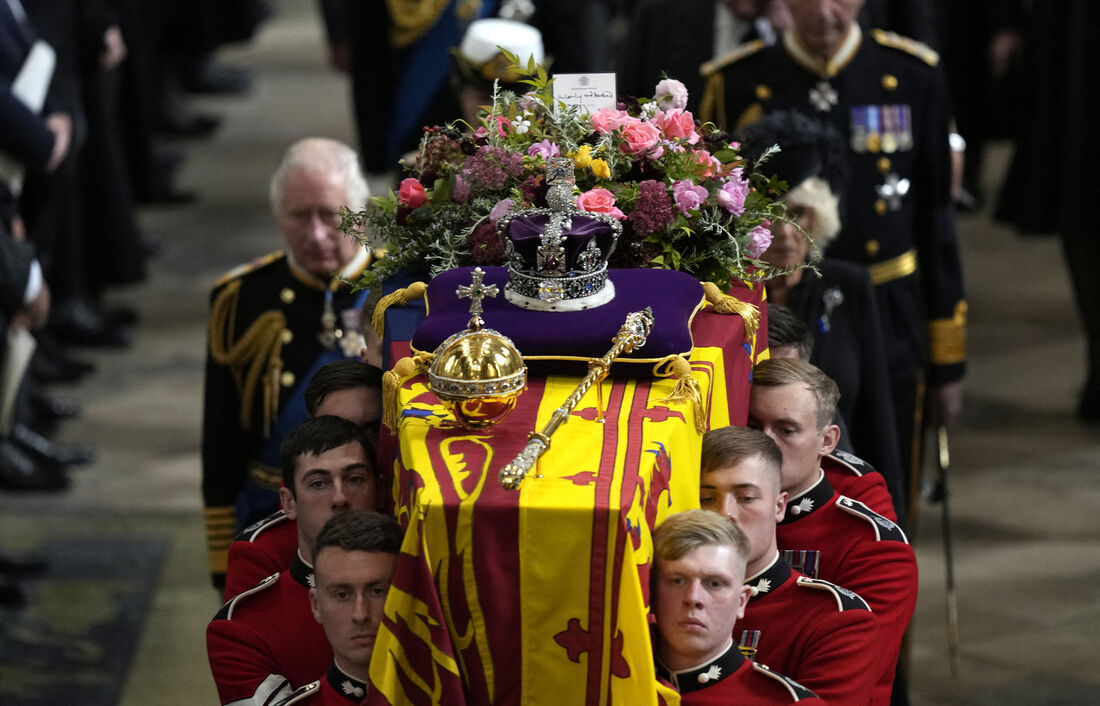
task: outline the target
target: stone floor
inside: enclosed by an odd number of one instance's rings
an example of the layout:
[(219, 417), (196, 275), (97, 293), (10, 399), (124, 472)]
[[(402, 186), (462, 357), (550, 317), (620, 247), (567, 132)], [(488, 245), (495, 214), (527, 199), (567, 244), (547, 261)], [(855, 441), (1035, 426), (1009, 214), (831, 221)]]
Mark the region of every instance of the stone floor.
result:
[[(980, 214), (960, 220), (972, 320), (966, 412), (952, 438), (951, 493), (960, 631), (960, 676), (952, 678), (946, 644), (944, 570), (939, 507), (924, 507), (915, 539), (921, 570), (920, 596), (912, 630), (911, 687), (914, 704), (1092, 704), (1100, 701), (1100, 491), (1089, 482), (1100, 470), (1100, 428), (1082, 426), (1072, 414), (1082, 370), (1083, 346), (1056, 240), (1020, 238)], [(138, 308), (143, 320), (135, 346), (126, 352), (82, 352), (99, 366), (99, 374), (67, 392), (85, 403), (85, 417), (64, 429), (63, 440), (94, 442), (100, 451), (97, 464), (74, 473), (74, 487), (64, 495), (0, 496), (0, 534), (7, 549), (32, 548), (46, 541), (90, 533), (167, 539), (172, 547), (159, 585), (150, 586), (152, 605), (120, 703), (126, 706), (181, 703), (217, 703), (205, 656), (203, 630), (220, 601), (208, 584), (199, 485), (199, 431), (207, 291), (227, 268), (279, 246), (266, 206), (267, 179), (284, 147), (306, 134), (352, 140), (347, 94), (342, 78), (327, 69), (313, 2), (281, 0), (278, 17), (266, 27), (255, 44), (225, 57), (254, 67), (256, 83), (249, 98), (206, 100), (202, 107), (224, 115), (223, 127), (212, 140), (191, 145), (182, 183), (202, 194), (196, 205), (142, 212), (146, 234), (164, 245), (147, 282), (112, 299)], [(991, 189), (1002, 179), (1007, 159), (1005, 148), (990, 154)]]

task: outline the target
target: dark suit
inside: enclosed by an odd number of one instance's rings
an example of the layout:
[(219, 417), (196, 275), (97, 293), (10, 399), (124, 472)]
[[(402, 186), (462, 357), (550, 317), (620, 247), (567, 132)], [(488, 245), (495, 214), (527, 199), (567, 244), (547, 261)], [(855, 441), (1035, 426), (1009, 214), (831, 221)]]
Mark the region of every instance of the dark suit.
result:
[(807, 272), (791, 291), (788, 306), (810, 329), (814, 338), (814, 347), (810, 361), (837, 382), (841, 392), (838, 410), (846, 425), (852, 450), (882, 474), (886, 481), (897, 512), (904, 518), (903, 480), (895, 418), (889, 383), (890, 379), (873, 288), (865, 268), (839, 260), (827, 259), (818, 264), (821, 278)]

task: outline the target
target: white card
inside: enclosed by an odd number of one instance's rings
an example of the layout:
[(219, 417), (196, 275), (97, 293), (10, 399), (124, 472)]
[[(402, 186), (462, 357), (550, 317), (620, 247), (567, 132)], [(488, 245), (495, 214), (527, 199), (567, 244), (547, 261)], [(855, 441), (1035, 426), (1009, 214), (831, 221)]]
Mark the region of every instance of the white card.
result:
[(554, 74), (553, 90), (555, 102), (559, 101), (569, 106), (577, 106), (582, 113), (592, 113), (605, 108), (615, 109), (616, 105), (616, 75), (612, 73), (592, 73), (588, 74)]

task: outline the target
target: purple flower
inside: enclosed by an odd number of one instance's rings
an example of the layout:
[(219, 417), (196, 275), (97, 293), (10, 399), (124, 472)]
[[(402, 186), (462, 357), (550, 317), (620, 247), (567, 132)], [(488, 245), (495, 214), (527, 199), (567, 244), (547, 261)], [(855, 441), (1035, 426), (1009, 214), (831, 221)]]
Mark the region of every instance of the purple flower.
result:
[(501, 218), (506, 215), (512, 210), (514, 203), (511, 198), (506, 198), (499, 201), (494, 205), (489, 214), (490, 222), (494, 224)]
[(742, 168), (738, 167), (733, 170), (731, 177), (724, 182), (720, 190), (716, 193), (715, 197), (718, 204), (725, 208), (735, 217), (744, 213), (746, 198), (749, 192), (749, 183), (741, 178)]
[(772, 242), (773, 236), (770, 230), (770, 221), (765, 221), (761, 224), (753, 227), (748, 233), (749, 243), (747, 248), (751, 257), (757, 258), (769, 248)]
[(690, 180), (685, 179), (673, 183), (673, 197), (682, 214), (688, 215), (689, 211), (698, 209), (705, 201), (708, 194), (706, 188), (694, 185)]
[(560, 156), (560, 149), (556, 144), (544, 139), (543, 141), (532, 144), (528, 149), (528, 155), (532, 157), (540, 156), (544, 159)]
[(655, 88), (654, 97), (658, 105), (662, 110), (677, 109), (681, 110), (686, 108), (688, 99), (688, 92), (684, 84), (677, 80), (673, 79), (664, 79), (657, 84)]
[(647, 180), (639, 183), (638, 193), (634, 208), (628, 218), (636, 234), (643, 237), (655, 232), (663, 231), (674, 219), (672, 203), (664, 183), (654, 180)]
[(469, 184), (464, 178), (461, 173), (455, 175), (455, 183), (452, 192), (452, 200), (457, 203), (466, 203), (469, 199), (471, 195), (471, 188)]
[(463, 167), (462, 174), (472, 188), (493, 190), (502, 188), (506, 185), (509, 178), (521, 176), (523, 172), (521, 153), (508, 151), (502, 148), (491, 146), (483, 146), (474, 155), (468, 158)]

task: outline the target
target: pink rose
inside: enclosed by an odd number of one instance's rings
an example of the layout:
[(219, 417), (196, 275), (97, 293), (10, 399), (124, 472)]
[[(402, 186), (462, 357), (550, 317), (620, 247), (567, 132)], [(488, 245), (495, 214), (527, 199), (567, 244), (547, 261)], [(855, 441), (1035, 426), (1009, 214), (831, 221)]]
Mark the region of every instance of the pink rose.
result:
[(696, 144), (700, 138), (696, 132), (694, 118), (689, 111), (678, 109), (670, 109), (672, 110), (657, 112), (650, 121), (656, 124), (667, 137), (686, 141), (689, 144)]
[(706, 188), (694, 185), (691, 181), (687, 179), (678, 181), (673, 184), (673, 198), (679, 209), (682, 214), (687, 215), (689, 211), (698, 209), (705, 201), (708, 194)]
[(410, 208), (416, 208), (424, 204), (427, 200), (426, 190), (416, 178), (406, 178), (400, 183), (398, 197), (399, 203)]
[(489, 214), (489, 221), (494, 224), (512, 210), (514, 203), (511, 198), (505, 198), (496, 203), (491, 210)]
[(606, 134), (612, 132), (622, 126), (624, 120), (629, 120), (630, 118), (626, 111), (604, 108), (591, 115), (590, 119), (593, 129), (601, 133)]
[(688, 92), (684, 84), (677, 80), (673, 79), (664, 79), (656, 85), (654, 93), (654, 99), (661, 110), (678, 109), (685, 109), (688, 99)]
[(620, 149), (625, 153), (635, 157), (645, 155), (657, 145), (660, 135), (659, 129), (650, 123), (637, 120), (633, 120), (622, 125), (622, 141), (619, 145)]
[(762, 224), (755, 226), (749, 231), (748, 235), (750, 242), (748, 249), (749, 255), (754, 258), (758, 258), (762, 254), (769, 248), (773, 240), (773, 236), (770, 230), (770, 222), (765, 220)]
[(694, 150), (693, 155), (694, 161), (698, 164), (703, 167), (702, 176), (707, 177), (713, 176), (722, 164), (706, 150)]
[(716, 201), (734, 216), (740, 216), (745, 210), (745, 200), (749, 192), (749, 183), (741, 178), (742, 167), (733, 168), (730, 178), (725, 181), (720, 189), (716, 194)]
[(532, 157), (540, 156), (544, 159), (560, 156), (560, 148), (555, 144), (545, 139), (540, 142), (532, 144), (528, 149), (528, 155)]
[(579, 210), (591, 212), (606, 213), (620, 220), (625, 219), (625, 214), (615, 206), (615, 197), (609, 190), (601, 188), (595, 188), (581, 194), (576, 199), (576, 205)]

